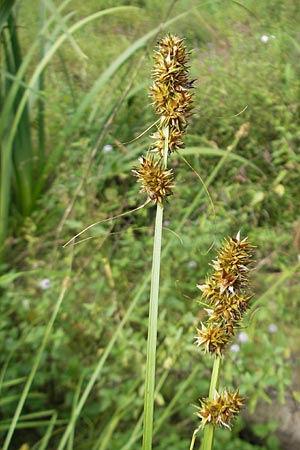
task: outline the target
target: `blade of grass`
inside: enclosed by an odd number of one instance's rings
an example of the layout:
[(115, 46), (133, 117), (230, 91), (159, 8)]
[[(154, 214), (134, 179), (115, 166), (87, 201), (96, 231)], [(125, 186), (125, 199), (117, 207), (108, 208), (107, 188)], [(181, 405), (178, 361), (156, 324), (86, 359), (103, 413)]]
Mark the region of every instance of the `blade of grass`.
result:
[[(40, 173), (45, 162), (45, 105), (44, 100), (40, 94), (38, 97), (38, 110), (37, 114), (38, 128), (38, 170)], [(39, 29), (42, 30), (45, 28), (46, 18), (46, 11), (45, 2), (42, 0), (40, 2), (40, 9), (39, 18), (40, 24)], [(42, 60), (44, 56), (46, 51), (45, 44), (46, 39), (44, 33), (41, 33), (40, 38), (39, 58), (38, 61)], [(39, 92), (44, 92), (44, 70), (40, 75), (37, 81), (37, 88)]]
[(221, 149), (216, 149), (208, 147), (203, 147), (188, 147), (183, 150), (178, 152), (184, 154), (184, 156), (190, 156), (194, 155), (196, 156), (201, 155), (205, 155), (215, 157), (225, 157), (229, 159), (235, 160), (251, 167), (255, 170), (263, 173), (261, 169), (249, 160), (235, 153), (230, 149), (225, 150)]
[(23, 95), (18, 108), (13, 122), (10, 131), (8, 141), (9, 145), (7, 151), (11, 150), (11, 146), (18, 128), (19, 122), (27, 102), (30, 90), (35, 86), (40, 75), (43, 71), (49, 62), (63, 43), (67, 40), (69, 35), (73, 34), (73, 33), (92, 21), (109, 14), (117, 12), (123, 12), (124, 10), (137, 9), (134, 7), (118, 7), (114, 8), (111, 8), (92, 14), (85, 18), (79, 21), (68, 29), (69, 31), (68, 35), (64, 34), (60, 35), (58, 39), (48, 49), (42, 60), (38, 63), (36, 68), (28, 83), (27, 88)]
[(54, 411), (51, 418), (48, 426), (46, 431), (43, 436), (42, 440), (39, 447), (38, 446), (38, 450), (47, 450), (50, 438), (51, 438), (53, 431), (54, 428), (57, 422), (57, 419), (58, 415), (56, 411)]
[(60, 28), (66, 35), (72, 47), (80, 58), (86, 59), (88, 58), (87, 56), (81, 49), (72, 35), (69, 31), (66, 25), (64, 20), (59, 13), (59, 12), (56, 5), (54, 4), (52, 0), (43, 0), (42, 4), (43, 3), (45, 2), (47, 6), (55, 20), (58, 24)]
[(0, 32), (1, 34), (2, 30), (6, 23), (8, 17), (11, 13), (13, 7), (16, 2), (16, 0), (1, 0), (0, 9)]
[(80, 395), (81, 388), (84, 380), (84, 375), (83, 373), (77, 384), (76, 389), (74, 395), (72, 406), (72, 410), (70, 422), (72, 426), (72, 430), (70, 434), (68, 442), (68, 447), (67, 445), (68, 450), (72, 450), (74, 445), (75, 426), (76, 420), (74, 413), (76, 409), (76, 405), (78, 404), (78, 400)]

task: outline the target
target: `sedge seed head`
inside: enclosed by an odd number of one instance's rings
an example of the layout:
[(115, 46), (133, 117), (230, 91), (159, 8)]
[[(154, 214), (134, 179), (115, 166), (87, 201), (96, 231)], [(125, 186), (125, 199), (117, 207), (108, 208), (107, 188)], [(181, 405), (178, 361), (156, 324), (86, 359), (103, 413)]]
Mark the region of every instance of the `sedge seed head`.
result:
[(244, 404), (246, 399), (239, 396), (239, 391), (230, 392), (225, 389), (221, 394), (216, 392), (213, 399), (208, 398), (200, 399), (200, 407), (195, 414), (201, 419), (201, 423), (200, 427), (203, 429), (206, 424), (212, 424), (219, 427), (225, 427), (231, 429), (232, 421), (236, 418)]
[(221, 249), (219, 250), (217, 260), (212, 263), (213, 267), (215, 270), (215, 280), (221, 284), (224, 290), (228, 289), (235, 290), (242, 290), (247, 286), (248, 282), (249, 265), (252, 261), (253, 251), (254, 247), (247, 241), (247, 237), (241, 240), (238, 232), (238, 237), (225, 240)]
[(221, 356), (226, 346), (230, 339), (231, 334), (227, 332), (223, 324), (212, 322), (205, 323), (207, 324), (201, 323), (201, 329), (197, 329), (197, 334), (195, 337), (195, 342), (197, 346), (200, 346), (204, 349), (205, 353), (209, 353)]
[(143, 156), (139, 158), (140, 165), (136, 168), (138, 169), (132, 171), (137, 178), (137, 182), (141, 183), (141, 188), (140, 192), (144, 192), (148, 195), (149, 199), (156, 203), (163, 204), (163, 201), (167, 199), (173, 193), (172, 189), (174, 188), (174, 180), (173, 173), (172, 169), (167, 170), (162, 168), (161, 160), (155, 161), (153, 155), (151, 155), (147, 158)]
[[(249, 304), (252, 297), (249, 287), (249, 265), (252, 261), (253, 246), (246, 239), (241, 239), (239, 233), (237, 237), (226, 240), (212, 264), (214, 270), (211, 276), (207, 278), (206, 283), (197, 287), (202, 291), (201, 304), (204, 301), (207, 306), (206, 310), (208, 314), (207, 325), (204, 331), (198, 332), (198, 344), (204, 345), (207, 352), (214, 352), (218, 354), (222, 353), (229, 339), (234, 333), (234, 329), (238, 326), (249, 307)], [(215, 345), (220, 338), (220, 345)], [(215, 326), (219, 324), (219, 329)]]
[[(193, 80), (189, 80), (188, 53), (181, 39), (176, 36), (170, 34), (159, 41), (157, 49), (154, 55), (154, 65), (152, 74), (153, 82), (150, 91), (156, 113), (161, 116), (161, 120), (160, 127), (169, 127), (169, 154), (178, 149), (183, 147), (182, 137), (187, 125), (187, 117), (191, 114), (193, 97), (190, 91), (193, 86)], [(157, 151), (162, 157), (162, 150), (164, 147), (164, 136), (158, 132), (151, 136), (156, 140), (152, 147), (152, 151)]]

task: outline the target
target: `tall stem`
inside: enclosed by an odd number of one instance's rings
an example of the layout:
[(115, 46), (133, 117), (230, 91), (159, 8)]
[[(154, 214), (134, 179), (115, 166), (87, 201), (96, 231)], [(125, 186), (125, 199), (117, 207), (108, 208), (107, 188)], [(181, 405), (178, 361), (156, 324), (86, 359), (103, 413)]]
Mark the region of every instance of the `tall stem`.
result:
[[(148, 330), (147, 353), (145, 385), (144, 410), (143, 444), (142, 450), (152, 450), (154, 402), (155, 376), (156, 358), (157, 334), (158, 305), (161, 251), (162, 230), (163, 216), (163, 206), (157, 204), (154, 239), (153, 256), (151, 282)], [(164, 127), (163, 131), (165, 138), (165, 145), (163, 159), (164, 168), (167, 167), (168, 146), (169, 136), (169, 131), (168, 127)]]
[[(211, 379), (209, 393), (209, 398), (214, 400), (215, 393), (219, 387), (220, 372), (221, 366), (221, 356), (216, 356), (215, 358), (211, 376)], [(213, 446), (215, 426), (211, 424), (206, 424), (204, 430), (204, 434), (202, 443), (201, 450), (212, 450)]]
[(145, 387), (144, 410), (143, 450), (152, 450), (153, 421), (154, 403), (155, 374), (156, 358), (157, 328), (158, 306), (159, 281), (160, 271), (161, 242), (162, 232), (163, 208), (158, 204), (157, 206), (154, 241), (151, 286), (149, 311), (148, 334), (146, 372)]

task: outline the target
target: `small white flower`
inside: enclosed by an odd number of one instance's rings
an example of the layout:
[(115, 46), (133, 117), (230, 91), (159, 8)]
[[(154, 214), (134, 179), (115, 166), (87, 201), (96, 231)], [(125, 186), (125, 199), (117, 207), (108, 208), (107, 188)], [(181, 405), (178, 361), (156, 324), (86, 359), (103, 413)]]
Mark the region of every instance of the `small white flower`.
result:
[(267, 35), (262, 35), (261, 38), (261, 42), (263, 43), (267, 43), (269, 40), (269, 36)]
[(270, 324), (268, 327), (268, 331), (271, 333), (276, 333), (278, 329), (277, 325), (275, 324)]
[(28, 299), (24, 299), (23, 301), (22, 299), (22, 305), (26, 311), (27, 310), (28, 310), (30, 306), (30, 303)]
[(229, 349), (232, 353), (239, 353), (240, 351), (240, 346), (237, 344), (232, 344)]
[(245, 343), (249, 341), (249, 337), (247, 332), (246, 332), (243, 331), (238, 334), (238, 342), (243, 343)]
[(104, 145), (103, 149), (103, 153), (108, 153), (112, 151), (113, 150), (113, 146), (111, 144), (107, 144), (105, 145)]
[(193, 269), (197, 267), (197, 265), (196, 261), (192, 260), (188, 262), (188, 268)]
[(163, 225), (164, 227), (168, 227), (170, 225), (171, 221), (169, 220), (165, 220), (163, 223)]
[(50, 279), (46, 278), (42, 279), (39, 283), (39, 285), (40, 289), (45, 290), (49, 289), (51, 285), (51, 283)]

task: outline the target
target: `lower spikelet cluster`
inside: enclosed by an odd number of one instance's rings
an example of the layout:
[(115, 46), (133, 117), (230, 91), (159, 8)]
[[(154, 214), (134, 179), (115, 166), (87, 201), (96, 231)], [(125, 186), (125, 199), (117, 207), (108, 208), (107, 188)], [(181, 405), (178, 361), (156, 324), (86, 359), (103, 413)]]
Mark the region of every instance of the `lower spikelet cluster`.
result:
[(228, 392), (225, 388), (220, 394), (216, 392), (213, 399), (205, 398), (200, 400), (200, 407), (196, 413), (197, 417), (201, 419), (201, 423), (200, 428), (204, 428), (206, 424), (212, 424), (219, 427), (223, 427), (231, 429), (231, 424), (238, 414), (240, 410), (244, 404), (246, 398), (239, 397), (239, 391), (232, 392)]
[[(241, 239), (239, 232), (236, 237), (225, 240), (215, 259), (212, 263), (213, 271), (204, 284), (197, 287), (202, 291), (201, 304), (205, 304), (205, 310), (207, 314), (207, 320), (201, 323), (195, 338), (195, 343), (205, 351), (203, 352), (216, 356), (215, 362), (219, 362), (229, 341), (234, 334), (234, 330), (240, 323), (252, 297), (249, 291), (249, 265), (252, 261), (253, 246), (248, 242), (247, 238)], [(219, 394), (216, 390), (214, 394), (208, 398), (200, 399), (200, 407), (196, 413), (201, 421), (199, 428), (204, 428), (207, 423), (216, 426), (222, 426), (230, 429), (232, 420), (237, 416), (246, 399), (239, 397), (238, 391), (230, 392), (225, 389)]]
[(234, 333), (234, 328), (238, 326), (244, 314), (247, 310), (252, 296), (249, 290), (249, 265), (252, 260), (252, 252), (254, 247), (246, 239), (241, 239), (239, 232), (237, 237), (225, 240), (223, 246), (219, 251), (216, 259), (211, 263), (214, 270), (211, 276), (207, 279), (205, 284), (196, 286), (202, 291), (201, 303), (205, 303), (208, 316), (207, 320), (205, 324), (201, 323), (201, 328), (197, 329), (196, 344), (203, 347), (205, 352), (221, 355), (230, 339)]

